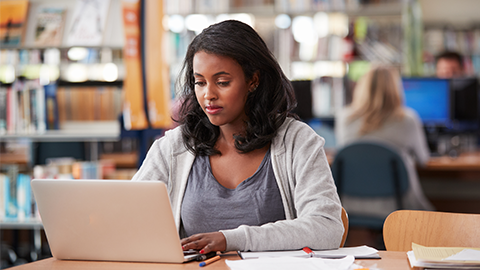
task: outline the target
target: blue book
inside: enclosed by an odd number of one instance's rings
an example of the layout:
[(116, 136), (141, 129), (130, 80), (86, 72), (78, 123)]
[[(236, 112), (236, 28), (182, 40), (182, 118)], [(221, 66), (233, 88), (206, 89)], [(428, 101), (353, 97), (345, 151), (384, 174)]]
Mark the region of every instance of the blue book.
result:
[(57, 91), (57, 86), (56, 82), (51, 84), (47, 85), (44, 86), (45, 96), (45, 104), (44, 102), (45, 110), (45, 116), (46, 126), (47, 130), (58, 130), (59, 128), (59, 114), (58, 110)]
[(17, 216), (17, 204), (15, 190), (15, 185), (14, 181), (15, 181), (12, 177), (6, 176), (5, 177), (4, 187), (5, 195), (4, 201), (5, 203), (5, 217), (8, 218), (16, 218)]
[(29, 175), (23, 174), (18, 174), (17, 183), (17, 218), (21, 220), (31, 217), (31, 205), (32, 201), (31, 198), (32, 196), (30, 184), (31, 179)]

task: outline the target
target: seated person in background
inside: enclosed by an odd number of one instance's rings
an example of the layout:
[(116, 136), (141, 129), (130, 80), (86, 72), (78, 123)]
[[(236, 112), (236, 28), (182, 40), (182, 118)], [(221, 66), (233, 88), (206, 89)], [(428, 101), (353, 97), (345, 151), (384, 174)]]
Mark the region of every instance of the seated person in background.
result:
[(439, 78), (444, 78), (444, 79), (460, 77), (464, 76), (463, 59), (459, 53), (451, 51), (446, 51), (436, 56), (436, 76)]
[[(373, 68), (359, 80), (354, 90), (352, 103), (338, 114), (335, 125), (337, 144), (341, 147), (359, 140), (379, 141), (390, 145), (397, 149), (404, 161), (409, 175), (409, 189), (404, 198), (404, 205), (405, 209), (433, 210), (433, 207), (424, 195), (419, 182), (415, 165), (427, 163), (430, 155), (425, 135), (419, 117), (415, 111), (403, 105), (403, 97), (399, 72), (392, 67), (379, 67)], [(396, 209), (395, 199), (361, 199), (342, 196), (342, 204), (348, 213), (368, 214), (373, 216), (384, 217)]]
[(201, 252), (241, 250), (248, 251), (300, 249), (306, 246), (316, 249), (330, 249), (339, 247), (343, 232), (340, 202), (324, 150), (324, 140), (303, 122), (296, 120), (292, 112), (296, 104), (292, 85), (259, 35), (247, 24), (231, 20), (212, 25), (194, 38), (187, 51), (180, 86), (181, 96), (183, 101), (179, 114), (179, 127), (166, 132), (164, 136), (153, 143), (142, 165), (132, 180), (138, 181), (145, 180), (163, 181), (167, 185), (175, 220), (181, 237), (184, 250), (195, 249)]

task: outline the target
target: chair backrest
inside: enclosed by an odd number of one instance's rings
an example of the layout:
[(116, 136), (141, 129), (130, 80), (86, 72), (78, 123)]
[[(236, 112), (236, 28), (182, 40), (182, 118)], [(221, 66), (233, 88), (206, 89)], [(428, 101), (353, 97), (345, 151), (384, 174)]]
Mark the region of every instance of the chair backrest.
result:
[(339, 150), (332, 165), (332, 171), (338, 190), (339, 196), (346, 195), (360, 197), (397, 197), (398, 210), (402, 208), (401, 195), (408, 189), (408, 174), (403, 160), (395, 149), (383, 143), (368, 141), (363, 141), (350, 144)]
[(384, 241), (387, 251), (408, 251), (412, 250), (412, 242), (421, 245), (435, 247), (480, 247), (480, 214), (471, 214), (451, 213), (430, 211), (400, 210), (392, 213), (387, 217), (384, 224), (383, 233)]
[(348, 215), (345, 209), (342, 206), (342, 211), (341, 215), (342, 221), (344, 228), (344, 232), (342, 237), (342, 241), (341, 242), (340, 247), (343, 247), (345, 243), (348, 234), (349, 224)]

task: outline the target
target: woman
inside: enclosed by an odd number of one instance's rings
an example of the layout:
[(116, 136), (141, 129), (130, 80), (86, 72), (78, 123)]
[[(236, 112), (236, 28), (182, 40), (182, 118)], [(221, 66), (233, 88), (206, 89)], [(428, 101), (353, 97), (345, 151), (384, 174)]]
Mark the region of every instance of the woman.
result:
[(183, 67), (182, 96), (183, 102), (179, 115), (179, 127), (169, 131), (152, 145), (139, 171), (134, 175), (133, 180), (160, 180), (167, 184), (173, 212), (182, 240), (184, 250), (195, 249), (201, 252), (238, 250), (247, 251), (298, 249), (308, 246), (317, 249), (338, 248), (343, 232), (340, 203), (323, 147), (325, 141), (305, 124), (295, 119), (291, 111), (295, 106), (295, 100), (291, 84), (261, 38), (249, 25), (236, 21), (224, 21), (207, 28), (192, 41), (188, 48)]
[[(380, 141), (390, 145), (397, 149), (405, 162), (409, 177), (409, 189), (404, 198), (404, 205), (406, 209), (433, 210), (433, 207), (423, 194), (416, 171), (416, 164), (423, 165), (428, 161), (430, 155), (420, 119), (415, 111), (403, 105), (403, 94), (399, 72), (391, 67), (377, 66), (369, 70), (358, 82), (354, 90), (352, 104), (340, 112), (336, 120), (336, 136), (338, 148), (358, 140), (369, 140)], [(384, 218), (397, 208), (394, 199), (361, 199), (342, 196), (342, 203), (349, 214), (367, 214)]]

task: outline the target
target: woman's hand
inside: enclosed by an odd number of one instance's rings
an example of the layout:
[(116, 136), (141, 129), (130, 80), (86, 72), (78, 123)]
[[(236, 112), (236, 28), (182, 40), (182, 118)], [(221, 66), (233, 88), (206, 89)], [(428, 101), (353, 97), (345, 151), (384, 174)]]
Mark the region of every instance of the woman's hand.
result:
[(206, 254), (213, 251), (226, 251), (226, 240), (224, 235), (220, 232), (213, 232), (211, 233), (204, 233), (196, 234), (186, 238), (182, 239), (181, 242), (183, 250), (187, 250), (191, 249), (200, 250), (200, 254)]

